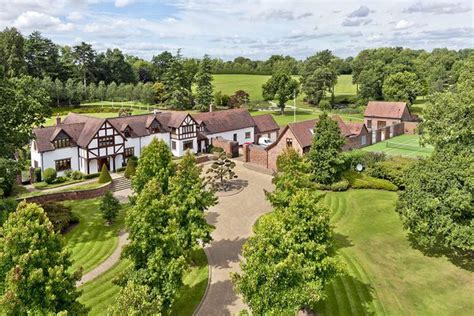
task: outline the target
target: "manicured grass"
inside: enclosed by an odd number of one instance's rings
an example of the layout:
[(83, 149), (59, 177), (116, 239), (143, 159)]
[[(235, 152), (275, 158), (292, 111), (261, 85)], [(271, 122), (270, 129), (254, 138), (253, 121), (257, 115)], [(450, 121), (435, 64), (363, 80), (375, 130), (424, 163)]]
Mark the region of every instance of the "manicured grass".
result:
[(83, 267), (83, 273), (90, 271), (111, 255), (117, 246), (118, 242), (118, 233), (123, 227), (125, 210), (126, 206), (122, 204), (122, 209), (113, 225), (107, 226), (102, 218), (99, 208), (100, 199), (65, 201), (64, 204), (71, 206), (73, 214), (79, 219), (79, 224), (72, 228), (65, 236), (67, 247), (70, 249), (73, 262), (72, 270)]
[[(195, 265), (186, 273), (183, 280), (184, 286), (178, 294), (178, 296), (169, 315), (192, 315), (195, 309), (200, 302), (204, 294), (208, 280), (208, 272), (207, 259), (203, 250), (199, 249), (193, 255), (193, 261)], [(130, 263), (126, 260), (122, 260), (109, 270), (97, 278), (86, 284), (81, 287), (83, 291), (80, 301), (87, 306), (92, 308), (89, 315), (104, 315), (110, 305), (114, 303), (115, 298), (119, 292), (120, 288), (116, 285), (112, 283), (115, 277), (125, 270)]]
[[(251, 115), (254, 116), (266, 114), (271, 114), (274, 118), (278, 125), (285, 126), (289, 123), (295, 122), (295, 117), (292, 109), (286, 109), (284, 115), (282, 115), (277, 110), (276, 112), (272, 111), (257, 111), (251, 112)], [(302, 111), (300, 110), (296, 111), (296, 122), (318, 118), (322, 112), (316, 109), (311, 111)], [(363, 117), (358, 114), (341, 114), (335, 113), (330, 115), (338, 114), (344, 121), (352, 122), (363, 122)]]
[(88, 307), (91, 308), (89, 315), (106, 315), (110, 305), (114, 303), (115, 298), (119, 292), (120, 289), (118, 285), (113, 284), (113, 280), (127, 268), (130, 262), (126, 260), (121, 260), (110, 269), (98, 277), (80, 287), (83, 292), (79, 300)]
[[(268, 102), (264, 101), (262, 95), (262, 85), (272, 76), (266, 75), (229, 74), (215, 74), (213, 82), (215, 92), (220, 91), (224, 94), (232, 95), (238, 90), (243, 90), (249, 93), (251, 102), (263, 106), (268, 106)], [(352, 75), (339, 75), (337, 83), (335, 87), (335, 96), (348, 96), (356, 94), (356, 86), (352, 84)], [(304, 95), (300, 94), (297, 98), (297, 107), (310, 107), (303, 102)], [(298, 80), (300, 76), (293, 76)]]
[(72, 184), (77, 183), (84, 181), (84, 180), (80, 179), (82, 180), (68, 180), (64, 182), (60, 183), (55, 183), (49, 184), (43, 181), (41, 182), (34, 183), (33, 186), (36, 189), (40, 190), (44, 190), (56, 188)]
[[(431, 146), (421, 147), (419, 143), (419, 135), (414, 135), (404, 134), (375, 144), (364, 148), (361, 150), (368, 151), (379, 152), (383, 152), (389, 155), (397, 155), (410, 157), (425, 156), (425, 157), (430, 155), (434, 148)], [(411, 147), (405, 149), (399, 148), (390, 147), (390, 143), (392, 145), (407, 145)], [(390, 142), (389, 146), (386, 142)]]
[(474, 308), (472, 297), (473, 276), (471, 272), (456, 266), (444, 257), (429, 257), (411, 247), (398, 215), (394, 210), (397, 197), (395, 192), (368, 190), (351, 190), (344, 192), (331, 192), (326, 195), (324, 201), (332, 211), (332, 222), (335, 227), (335, 236), (339, 252), (346, 266), (347, 275), (339, 277), (326, 287), (328, 298), (315, 308), (316, 312), (326, 315), (363, 315), (367, 314), (412, 315), (471, 315)]

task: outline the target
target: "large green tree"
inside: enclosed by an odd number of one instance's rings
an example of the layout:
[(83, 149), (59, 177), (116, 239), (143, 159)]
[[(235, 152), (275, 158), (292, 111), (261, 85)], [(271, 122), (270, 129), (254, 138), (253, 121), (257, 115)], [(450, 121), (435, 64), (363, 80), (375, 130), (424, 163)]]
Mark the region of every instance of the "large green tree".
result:
[(16, 77), (26, 73), (25, 52), (24, 44), (25, 40), (21, 34), (16, 28), (12, 27), (13, 28), (5, 28), (0, 34), (0, 66), (3, 66), (4, 70), (3, 76), (12, 77)]
[(330, 184), (339, 180), (341, 175), (343, 160), (341, 157), (342, 147), (345, 143), (345, 139), (342, 135), (337, 121), (329, 117), (326, 113), (321, 114), (317, 123), (314, 129), (314, 134), (310, 150), (307, 156), (311, 166), (311, 171), (316, 182), (323, 184)]
[(275, 73), (262, 87), (262, 94), (265, 100), (277, 100), (281, 113), (284, 114), (286, 102), (292, 98), (296, 98), (299, 92), (299, 82), (291, 77), (291, 74), (282, 70)]
[(82, 81), (85, 88), (88, 82), (92, 82), (94, 78), (94, 74), (96, 70), (96, 53), (91, 44), (86, 43), (82, 41), (80, 44), (73, 47), (72, 56), (74, 58), (74, 62), (79, 72)]
[(42, 36), (40, 32), (36, 31), (28, 36), (25, 43), (25, 59), (27, 64), (28, 74), (34, 77), (40, 77), (38, 78), (49, 77), (54, 79), (58, 77), (60, 71), (59, 66), (59, 54), (58, 47), (49, 39)]
[(3, 73), (0, 67), (0, 128), (3, 132), (0, 138), (0, 157), (13, 158), (15, 151), (28, 143), (32, 136), (32, 127), (40, 125), (44, 123), (46, 118), (51, 115), (51, 110), (48, 105), (50, 101), (46, 91), (41, 87), (39, 82), (30, 77), (26, 76), (18, 78), (6, 79)]
[(392, 74), (385, 78), (383, 85), (383, 94), (385, 99), (395, 100), (400, 101), (407, 101), (410, 106), (416, 100), (417, 96), (423, 94), (423, 87), (421, 82), (415, 73), (406, 71)]
[(334, 62), (335, 58), (330, 51), (326, 50), (316, 54), (316, 55), (309, 57), (304, 63), (304, 67), (301, 78), (302, 90), (305, 94), (308, 102), (317, 106), (325, 95), (328, 92), (334, 95), (334, 87), (337, 82), (337, 71)]
[(164, 141), (153, 138), (153, 139), (148, 146), (144, 147), (140, 156), (135, 174), (132, 179), (132, 187), (135, 193), (139, 194), (148, 182), (152, 179), (158, 179), (161, 185), (161, 190), (164, 194), (168, 193), (169, 183), (169, 178), (175, 174), (176, 167), (172, 160), (172, 154), (168, 146)]
[(195, 108), (201, 111), (207, 111), (211, 105), (213, 98), (213, 92), (211, 68), (210, 59), (208, 55), (204, 55), (204, 56), (199, 65), (199, 70), (196, 76), (196, 89)]
[[(134, 206), (126, 214), (126, 225), (129, 232), (130, 243), (124, 249), (123, 256), (131, 260), (132, 266), (118, 283), (123, 287), (132, 282), (136, 285), (142, 286), (141, 290), (146, 292), (142, 299), (153, 303), (156, 310), (163, 312), (169, 309), (175, 298), (177, 291), (182, 285), (182, 278), (186, 268), (186, 251), (182, 246), (182, 233), (180, 229), (178, 213), (169, 196), (163, 193), (162, 184), (158, 178), (152, 178), (139, 193)], [(124, 295), (130, 292), (125, 290)]]
[(182, 57), (179, 51), (178, 51), (177, 55), (172, 57), (171, 61), (170, 61), (165, 73), (163, 75), (163, 82), (165, 86), (165, 104), (169, 107), (173, 109), (179, 109), (181, 110), (190, 108), (191, 104), (191, 98), (192, 96), (190, 88), (189, 81), (187, 77), (187, 72), (184, 66), (184, 62)]
[(310, 166), (306, 159), (293, 148), (287, 148), (284, 152), (277, 157), (277, 171), (273, 177), (272, 181), (275, 186), (274, 190), (270, 192), (265, 192), (268, 199), (274, 207), (287, 207), (292, 196), (294, 196), (299, 190), (312, 190), (313, 186), (311, 173), (310, 170)]
[(211, 234), (213, 227), (207, 223), (204, 212), (206, 210), (217, 203), (217, 199), (214, 194), (214, 192), (207, 189), (201, 175), (202, 170), (196, 163), (196, 159), (191, 152), (187, 151), (177, 167), (176, 175), (169, 179), (169, 195), (177, 213), (178, 224), (180, 227), (180, 242), (185, 250), (189, 251), (203, 244), (208, 243), (211, 239)]
[(0, 306), (4, 313), (11, 315), (44, 315), (65, 312), (72, 315), (87, 315), (87, 310), (78, 300), (80, 293), (75, 286), (81, 275), (80, 271), (74, 273), (70, 273), (71, 263), (68, 252), (64, 250), (60, 234), (54, 232), (53, 226), (42, 209), (38, 205), (22, 202), (18, 207), (16, 212), (12, 213), (4, 224), (0, 234)]
[(272, 214), (262, 217), (255, 229), (255, 233), (243, 246), (243, 261), (240, 265), (242, 272), (232, 276), (235, 287), (238, 293), (242, 294), (244, 302), (248, 304), (253, 314), (258, 315), (287, 315), (294, 314), (301, 309), (312, 309), (316, 303), (325, 297), (324, 287), (330, 281), (341, 271), (341, 265), (334, 255), (334, 250), (328, 209), (320, 203), (321, 196), (314, 192), (300, 191), (291, 197), (288, 207), (278, 208)]

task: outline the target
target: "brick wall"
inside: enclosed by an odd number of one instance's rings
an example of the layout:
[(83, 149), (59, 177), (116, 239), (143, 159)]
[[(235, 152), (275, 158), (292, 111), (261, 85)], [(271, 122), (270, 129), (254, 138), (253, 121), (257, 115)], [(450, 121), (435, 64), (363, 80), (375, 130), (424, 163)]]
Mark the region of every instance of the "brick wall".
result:
[(266, 149), (260, 146), (254, 145), (246, 145), (248, 144), (244, 145), (244, 156), (245, 162), (248, 162), (267, 168), (268, 164), (268, 153)]
[(274, 170), (276, 170), (276, 164), (277, 158), (287, 147), (287, 139), (292, 139), (292, 146), (298, 153), (303, 154), (303, 149), (297, 141), (295, 136), (289, 128), (283, 133), (279, 139), (277, 143), (268, 148), (268, 164), (267, 168)]
[(214, 147), (218, 147), (223, 148), (224, 152), (231, 155), (233, 157), (238, 157), (238, 149), (239, 147), (238, 142), (232, 141), (227, 140), (220, 137), (217, 137), (212, 139), (212, 144)]
[(30, 203), (37, 203), (41, 204), (52, 201), (77, 200), (89, 199), (103, 196), (107, 190), (111, 190), (112, 184), (111, 182), (101, 187), (87, 190), (74, 191), (66, 192), (57, 192), (49, 194), (45, 194), (40, 196), (35, 196), (19, 199), (20, 201), (25, 200)]
[(418, 125), (418, 122), (404, 122), (404, 133), (407, 134), (414, 134), (416, 133), (416, 129)]

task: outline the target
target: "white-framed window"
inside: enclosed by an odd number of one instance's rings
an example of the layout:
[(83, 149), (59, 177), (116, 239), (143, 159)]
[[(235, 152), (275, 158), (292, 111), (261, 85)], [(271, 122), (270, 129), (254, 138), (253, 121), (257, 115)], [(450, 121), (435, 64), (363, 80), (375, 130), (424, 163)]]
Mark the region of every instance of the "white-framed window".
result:
[(69, 158), (65, 159), (55, 160), (55, 167), (56, 171), (60, 171), (69, 170), (71, 169), (71, 160), (72, 159)]
[(171, 141), (171, 146), (172, 150), (176, 150), (176, 141)]
[(251, 137), (251, 132), (247, 132), (246, 131), (245, 136), (246, 139), (250, 139)]
[(361, 138), (361, 145), (366, 145), (367, 142), (366, 135), (362, 135)]

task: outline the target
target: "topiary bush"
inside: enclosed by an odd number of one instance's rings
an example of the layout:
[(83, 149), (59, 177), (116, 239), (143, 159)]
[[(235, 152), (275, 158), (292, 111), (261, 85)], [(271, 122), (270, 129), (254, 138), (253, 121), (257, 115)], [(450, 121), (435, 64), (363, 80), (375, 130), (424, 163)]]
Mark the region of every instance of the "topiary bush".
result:
[(109, 171), (106, 164), (103, 164), (98, 181), (98, 183), (106, 183), (112, 181), (112, 179), (110, 175)]
[(41, 182), (42, 180), (41, 168), (38, 167), (34, 169), (34, 174), (35, 180), (33, 181), (37, 182)]
[(128, 159), (127, 164), (124, 175), (125, 178), (129, 179), (134, 176), (136, 172), (136, 168), (138, 164), (138, 158), (134, 156), (133, 156)]
[(53, 184), (57, 177), (57, 173), (55, 169), (53, 168), (48, 168), (44, 171), (43, 175), (44, 181), (49, 184)]

